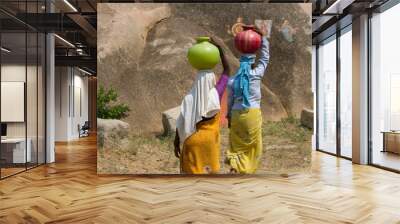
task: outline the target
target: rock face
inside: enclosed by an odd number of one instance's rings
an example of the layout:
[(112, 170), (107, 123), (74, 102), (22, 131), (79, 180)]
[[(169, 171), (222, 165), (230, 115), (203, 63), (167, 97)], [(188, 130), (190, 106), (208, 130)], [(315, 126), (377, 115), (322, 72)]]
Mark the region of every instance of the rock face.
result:
[(314, 114), (313, 110), (305, 109), (303, 109), (301, 113), (301, 115), (300, 120), (302, 125), (311, 129), (313, 129), (314, 123)]
[(99, 149), (106, 150), (122, 148), (126, 147), (130, 144), (128, 139), (130, 131), (130, 127), (128, 123), (119, 120), (109, 119), (97, 119), (97, 127), (98, 143)]
[[(195, 42), (196, 36), (211, 36), (218, 41), (225, 50), (228, 62), (232, 68), (232, 76), (236, 71), (239, 65), (238, 58), (240, 56), (234, 46), (233, 37), (230, 33), (231, 26), (236, 23), (238, 16), (242, 16), (245, 23), (253, 23), (255, 19), (272, 19), (273, 23), (270, 52), (271, 56), (269, 66), (262, 81), (262, 108), (264, 120), (279, 120), (290, 115), (299, 117), (303, 107), (312, 107), (311, 78), (311, 19), (301, 4), (247, 4), (99, 4), (98, 11), (98, 50), (98, 84), (115, 88), (120, 96), (121, 101), (128, 104), (131, 110), (130, 116), (123, 120), (130, 124), (132, 131), (138, 134), (156, 132), (162, 132), (163, 126), (161, 112), (180, 104), (184, 96), (190, 89), (197, 72), (187, 62), (187, 51)], [(289, 44), (279, 30), (286, 19), (295, 31), (293, 42)], [(218, 65), (214, 70), (217, 78), (222, 71), (222, 66)], [(225, 13), (220, 13), (223, 8)]]
[(180, 106), (173, 108), (163, 112), (162, 115), (162, 122), (164, 130), (164, 135), (170, 135), (174, 133), (176, 129), (176, 121), (180, 114)]

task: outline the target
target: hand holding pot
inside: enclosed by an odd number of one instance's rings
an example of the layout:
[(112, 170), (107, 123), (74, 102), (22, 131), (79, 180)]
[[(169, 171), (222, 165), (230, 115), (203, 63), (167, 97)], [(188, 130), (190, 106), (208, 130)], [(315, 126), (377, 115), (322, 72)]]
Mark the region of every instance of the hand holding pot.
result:
[(268, 32), (267, 34), (267, 30), (265, 26), (266, 25), (262, 25), (259, 29), (258, 27), (256, 28), (255, 29), (255, 33), (256, 31), (259, 35), (265, 37), (263, 36), (267, 36)]
[(260, 35), (261, 35), (268, 38), (270, 37), (270, 34), (272, 26), (272, 21), (270, 20), (266, 20), (256, 19), (255, 21), (255, 25)]
[(216, 43), (218, 42), (222, 42), (222, 40), (218, 39), (220, 40), (216, 41), (216, 38), (210, 37), (210, 43), (214, 45), (218, 48), (220, 54), (220, 58), (222, 63), (223, 69), (223, 74), (230, 75), (230, 68), (229, 64), (225, 55), (225, 53), (223, 49), (220, 44)]

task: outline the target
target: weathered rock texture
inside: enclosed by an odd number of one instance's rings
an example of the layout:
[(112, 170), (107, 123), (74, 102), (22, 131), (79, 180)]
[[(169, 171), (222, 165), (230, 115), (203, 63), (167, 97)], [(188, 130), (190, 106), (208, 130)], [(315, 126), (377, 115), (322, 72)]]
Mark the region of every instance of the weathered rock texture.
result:
[[(194, 43), (196, 37), (206, 35), (215, 37), (226, 50), (226, 54), (234, 72), (238, 66), (238, 53), (234, 47), (233, 37), (230, 33), (230, 28), (236, 21), (238, 17), (243, 17), (245, 23), (253, 23), (255, 19), (273, 19), (273, 24), (271, 40), (271, 55), (270, 64), (263, 80), (262, 93), (263, 97), (262, 108), (264, 120), (278, 120), (289, 115), (300, 117), (302, 108), (312, 108), (311, 77), (311, 21), (309, 5), (293, 4), (247, 4), (98, 4), (98, 78), (99, 85), (116, 88), (121, 97), (121, 101), (129, 104), (131, 110), (130, 116), (125, 119), (131, 126), (135, 133), (162, 132), (161, 112), (180, 104), (183, 97), (189, 90), (197, 72), (188, 64), (186, 56), (188, 48)], [(289, 43), (280, 32), (280, 27), (286, 19), (296, 31), (293, 42)], [(220, 65), (214, 70), (219, 75), (222, 69)]]
[(180, 110), (180, 106), (173, 108), (163, 112), (162, 115), (162, 121), (164, 132), (163, 134), (166, 135), (170, 135), (174, 133), (176, 129), (176, 123), (178, 116), (179, 118)]
[(129, 143), (129, 139), (130, 127), (128, 123), (119, 120), (109, 119), (97, 119), (97, 132), (99, 149), (105, 150), (123, 148), (128, 147)]
[(305, 109), (303, 109), (301, 113), (300, 121), (302, 125), (311, 129), (313, 129), (314, 123), (314, 114), (313, 110)]

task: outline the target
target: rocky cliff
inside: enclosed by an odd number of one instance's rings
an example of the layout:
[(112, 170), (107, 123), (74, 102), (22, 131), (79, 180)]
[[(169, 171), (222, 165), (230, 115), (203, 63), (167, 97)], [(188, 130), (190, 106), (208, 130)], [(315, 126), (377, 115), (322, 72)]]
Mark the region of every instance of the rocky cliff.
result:
[[(98, 84), (116, 88), (121, 97), (121, 101), (128, 103), (131, 109), (130, 116), (125, 119), (136, 133), (162, 132), (161, 112), (179, 105), (183, 97), (188, 91), (196, 74), (195, 70), (189, 65), (186, 58), (187, 50), (194, 43), (197, 36), (212, 36), (219, 41), (226, 50), (229, 62), (235, 70), (238, 65), (238, 53), (234, 47), (230, 29), (241, 16), (244, 23), (253, 23), (255, 19), (273, 19), (271, 42), (271, 60), (263, 81), (262, 92), (263, 98), (262, 107), (264, 119), (269, 120), (278, 120), (289, 115), (299, 116), (301, 111), (305, 107), (312, 108), (311, 77), (311, 20), (308, 5), (292, 4), (98, 4)], [(221, 72), (222, 68), (218, 66), (215, 70), (217, 75)]]

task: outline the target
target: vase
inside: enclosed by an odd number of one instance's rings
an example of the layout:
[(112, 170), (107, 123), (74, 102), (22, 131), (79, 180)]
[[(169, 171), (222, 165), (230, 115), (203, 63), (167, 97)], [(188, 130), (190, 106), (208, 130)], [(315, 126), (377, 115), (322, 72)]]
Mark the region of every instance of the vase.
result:
[(243, 31), (239, 32), (235, 37), (234, 42), (235, 42), (235, 46), (241, 53), (250, 54), (254, 54), (261, 46), (261, 37), (255, 30), (254, 26), (243, 26)]
[(197, 39), (197, 43), (190, 48), (188, 52), (188, 59), (190, 64), (195, 68), (199, 70), (205, 70), (214, 68), (220, 61), (220, 54), (218, 48), (214, 45), (209, 42), (211, 38), (207, 37), (198, 37)]

